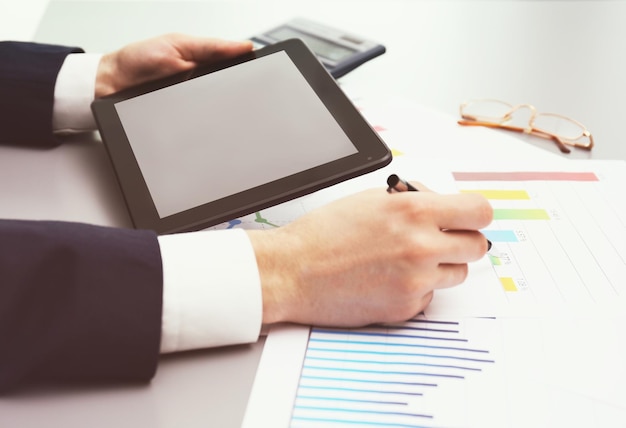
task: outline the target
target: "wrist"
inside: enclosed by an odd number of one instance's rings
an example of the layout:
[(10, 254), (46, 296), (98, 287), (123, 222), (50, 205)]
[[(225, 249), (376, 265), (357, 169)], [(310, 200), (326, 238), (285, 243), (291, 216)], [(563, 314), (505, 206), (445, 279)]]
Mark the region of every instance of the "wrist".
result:
[(54, 133), (69, 133), (91, 131), (97, 128), (91, 111), (90, 105), (94, 98), (95, 92), (96, 77), (101, 58), (101, 54), (87, 53), (68, 54), (58, 74), (54, 90), (54, 99), (52, 121)]
[(261, 283), (263, 307), (263, 324), (293, 321), (292, 312), (297, 311), (298, 303), (301, 299), (298, 284), (298, 259), (285, 256), (297, 254), (295, 239), (291, 239), (280, 230), (263, 231), (257, 230), (247, 230), (248, 235), (254, 249)]
[(114, 54), (107, 54), (102, 56), (98, 65), (96, 76), (95, 90), (94, 94), (96, 99), (108, 95), (117, 91), (117, 89), (114, 84)]

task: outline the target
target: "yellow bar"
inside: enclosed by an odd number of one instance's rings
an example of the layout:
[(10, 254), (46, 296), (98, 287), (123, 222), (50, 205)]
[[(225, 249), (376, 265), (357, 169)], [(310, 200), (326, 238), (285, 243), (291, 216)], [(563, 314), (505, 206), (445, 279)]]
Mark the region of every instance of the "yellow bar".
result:
[(500, 281), (505, 291), (514, 292), (518, 291), (516, 286), (512, 278), (508, 277), (499, 277)]
[(525, 190), (500, 190), (478, 189), (474, 190), (470, 189), (468, 190), (461, 190), (462, 193), (477, 193), (482, 195), (488, 199), (497, 200), (528, 200), (531, 198)]

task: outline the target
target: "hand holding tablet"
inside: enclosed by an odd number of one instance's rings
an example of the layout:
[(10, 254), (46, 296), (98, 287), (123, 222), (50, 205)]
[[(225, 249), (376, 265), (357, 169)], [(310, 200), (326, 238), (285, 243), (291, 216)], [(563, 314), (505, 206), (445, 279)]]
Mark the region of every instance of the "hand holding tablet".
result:
[(317, 59), (301, 41), (293, 39), (278, 43), (219, 64), (199, 68), (123, 91), (94, 101), (92, 108), (135, 227), (152, 229), (161, 234), (202, 229), (306, 194), (382, 167), (391, 161), (390, 151), (361, 116)]

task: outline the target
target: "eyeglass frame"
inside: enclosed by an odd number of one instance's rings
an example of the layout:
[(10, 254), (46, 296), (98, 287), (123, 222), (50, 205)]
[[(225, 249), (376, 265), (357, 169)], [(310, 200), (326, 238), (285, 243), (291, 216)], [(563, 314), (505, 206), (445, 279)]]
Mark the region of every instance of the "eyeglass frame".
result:
[[(583, 124), (569, 117), (554, 113), (537, 113), (537, 109), (532, 104), (524, 104), (512, 105), (503, 101), (494, 99), (479, 99), (462, 102), (459, 108), (462, 119), (458, 120), (457, 123), (464, 126), (481, 126), (502, 129), (534, 135), (553, 141), (563, 154), (572, 152), (567, 145), (590, 151), (594, 146), (594, 141), (592, 135)], [(577, 125), (582, 129), (582, 133), (580, 137), (586, 137), (590, 140), (588, 145), (580, 144), (534, 126), (534, 121), (537, 116), (549, 116), (561, 118), (569, 121)], [(494, 118), (499, 122), (493, 122), (480, 120), (479, 116), (475, 116), (464, 113), (463, 109), (472, 103), (477, 103), (480, 102), (497, 102), (511, 107), (501, 118)], [(532, 112), (528, 122), (528, 126), (525, 128), (504, 124), (512, 118), (512, 114), (522, 108), (527, 108)]]

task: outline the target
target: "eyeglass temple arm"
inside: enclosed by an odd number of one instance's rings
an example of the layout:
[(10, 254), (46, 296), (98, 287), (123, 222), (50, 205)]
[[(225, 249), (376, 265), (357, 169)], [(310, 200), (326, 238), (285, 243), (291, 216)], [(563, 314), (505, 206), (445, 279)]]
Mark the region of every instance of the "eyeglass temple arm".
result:
[[(458, 120), (458, 125), (469, 126), (480, 126), (492, 128), (503, 129), (521, 133), (528, 133), (526, 129), (522, 128), (509, 126), (502, 124), (493, 123), (489, 122), (485, 122), (470, 120), (465, 120)], [(530, 132), (532, 134), (553, 141), (557, 146), (561, 152), (566, 153), (571, 153), (571, 150), (557, 137), (553, 135), (537, 130), (532, 129)]]

